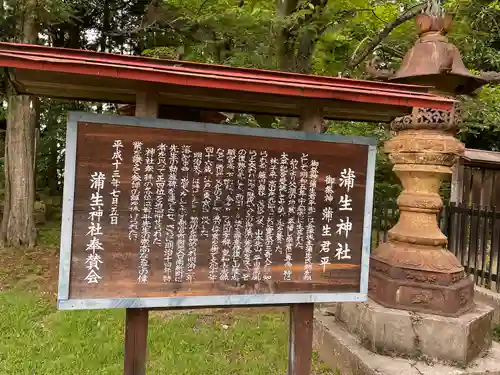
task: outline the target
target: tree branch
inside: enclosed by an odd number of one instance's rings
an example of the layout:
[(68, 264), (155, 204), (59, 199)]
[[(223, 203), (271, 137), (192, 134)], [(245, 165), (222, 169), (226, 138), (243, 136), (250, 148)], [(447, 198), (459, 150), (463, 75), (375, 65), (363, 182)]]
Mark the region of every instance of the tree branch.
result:
[(371, 9), (372, 14), (380, 21), (384, 23), (388, 23), (386, 22), (388, 21), (384, 20), (377, 15), (374, 9)]
[(162, 12), (159, 12), (158, 9), (161, 5), (159, 0), (151, 0), (146, 7), (145, 12), (142, 17), (140, 24), (138, 27), (117, 31), (108, 31), (104, 30), (103, 35), (112, 37), (121, 36), (131, 36), (147, 30), (151, 28), (160, 21), (162, 16)]
[(399, 58), (403, 58), (405, 54), (395, 48), (385, 44), (380, 44), (379, 48), (383, 51), (395, 57)]
[(385, 27), (381, 30), (379, 34), (374, 37), (359, 54), (352, 56), (348, 64), (349, 68), (354, 68), (364, 61), (367, 56), (398, 26), (413, 18), (421, 12), (427, 7), (427, 2), (424, 2), (405, 11), (397, 18), (393, 21), (385, 25)]
[(318, 35), (322, 35), (323, 34), (327, 31), (329, 27), (339, 22), (339, 18), (345, 19), (346, 17), (353, 16), (358, 12), (363, 12), (367, 11), (369, 12), (373, 12), (373, 9), (369, 8), (363, 9), (358, 9), (355, 8), (347, 10), (343, 10), (336, 12), (334, 17), (333, 18), (332, 16), (333, 20), (325, 24), (319, 28)]
[(206, 4), (209, 0), (204, 0), (203, 2), (198, 9), (196, 13), (196, 16), (199, 16), (202, 10)]

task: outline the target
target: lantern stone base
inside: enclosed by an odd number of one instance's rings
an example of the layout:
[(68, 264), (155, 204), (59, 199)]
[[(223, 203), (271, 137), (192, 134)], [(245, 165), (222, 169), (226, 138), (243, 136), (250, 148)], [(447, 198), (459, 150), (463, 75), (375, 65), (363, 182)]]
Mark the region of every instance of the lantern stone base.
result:
[(374, 353), (362, 346), (358, 338), (349, 332), (339, 324), (333, 316), (325, 315), (317, 311), (315, 315), (315, 347), (321, 359), (333, 370), (338, 369), (340, 374), (345, 375), (500, 375), (500, 344), (494, 342), (489, 350), (465, 367), (457, 367), (440, 363), (406, 358), (386, 356)]
[[(500, 374), (500, 345), (492, 342), (491, 323), (493, 308), (480, 304), (475, 305), (471, 311), (456, 318), (410, 312), (401, 310), (388, 309), (370, 300), (366, 303), (343, 303), (328, 305), (318, 308), (315, 314), (315, 327), (316, 343), (322, 359), (328, 363), (332, 356), (337, 359), (331, 363), (333, 370), (336, 366), (342, 375), (388, 374), (455, 374)], [(417, 371), (410, 370), (418, 364)]]
[(402, 236), (400, 232), (405, 222), (401, 220), (389, 233), (390, 240), (383, 243), (374, 250), (371, 256), (370, 265), (369, 297), (378, 303), (386, 307), (447, 316), (459, 316), (473, 308), (474, 285), (473, 280), (464, 276), (464, 269), (453, 253), (439, 246), (419, 245), (395, 241), (394, 237)]
[(474, 281), (468, 278), (464, 278), (456, 282), (449, 285), (439, 285), (405, 279), (393, 278), (386, 274), (378, 272), (373, 267), (370, 271), (370, 286), (369, 295), (384, 307), (408, 310), (424, 313), (429, 313), (452, 317), (461, 315), (472, 309), (474, 305), (473, 297), (474, 291)]

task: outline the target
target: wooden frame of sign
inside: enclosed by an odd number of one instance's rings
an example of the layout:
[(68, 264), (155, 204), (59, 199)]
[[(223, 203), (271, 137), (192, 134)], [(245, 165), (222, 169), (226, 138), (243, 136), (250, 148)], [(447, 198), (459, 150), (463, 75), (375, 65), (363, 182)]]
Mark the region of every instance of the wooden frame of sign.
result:
[[(141, 375), (145, 373), (148, 309), (238, 306), (291, 305), (291, 318), (289, 375), (309, 374), (311, 364), (313, 304), (319, 302), (357, 302), (366, 300), (367, 295), (376, 141), (370, 138), (220, 125), (138, 117), (70, 113), (67, 131), (58, 307), (66, 310), (112, 308), (127, 308), (125, 363), (125, 375)], [(306, 111), (302, 122), (304, 130), (317, 130), (322, 123), (318, 111)], [(154, 115), (155, 109), (142, 106), (144, 115)], [(300, 335), (301, 345), (295, 345)]]

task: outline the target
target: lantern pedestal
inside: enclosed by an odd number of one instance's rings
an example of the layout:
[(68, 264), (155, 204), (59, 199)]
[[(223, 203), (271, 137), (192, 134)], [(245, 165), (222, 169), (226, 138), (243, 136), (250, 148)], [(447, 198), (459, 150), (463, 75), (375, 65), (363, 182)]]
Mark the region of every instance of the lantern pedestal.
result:
[(370, 300), (366, 303), (345, 303), (333, 305), (315, 311), (315, 345), (321, 358), (332, 369), (338, 369), (342, 375), (465, 375), (500, 374), (500, 344), (491, 341), (491, 323), (493, 308), (477, 303), (473, 309), (459, 317), (453, 318), (386, 308)]
[(464, 275), (464, 269), (453, 253), (446, 249), (447, 239), (440, 229), (438, 223), (438, 217), (443, 205), (439, 192), (441, 181), (451, 175), (453, 165), (464, 150), (464, 145), (451, 134), (456, 126), (456, 117), (453, 113), (415, 108), (412, 115), (395, 120), (391, 125), (392, 129), (397, 132), (396, 136), (385, 143), (384, 147), (394, 165), (393, 169), (403, 185), (403, 190), (398, 199), (400, 215), (398, 222), (388, 233), (388, 242), (382, 244), (371, 254), (369, 296), (378, 303), (387, 307), (448, 316), (457, 316), (470, 310), (473, 306), (474, 285), (472, 281)]

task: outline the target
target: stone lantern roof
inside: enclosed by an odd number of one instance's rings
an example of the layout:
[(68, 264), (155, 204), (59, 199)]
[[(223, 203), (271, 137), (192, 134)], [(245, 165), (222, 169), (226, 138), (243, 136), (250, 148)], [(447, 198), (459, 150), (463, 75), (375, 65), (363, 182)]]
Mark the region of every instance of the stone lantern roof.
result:
[(399, 69), (390, 80), (395, 82), (433, 86), (437, 91), (454, 95), (465, 94), (470, 94), (489, 81), (473, 74), (465, 67), (458, 49), (453, 43), (449, 42), (446, 36), (450, 27), (452, 19), (450, 15), (435, 16), (427, 14), (421, 14), (416, 17), (417, 30), (419, 37), (413, 46), (406, 54)]

